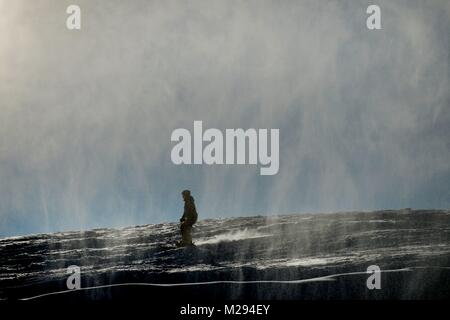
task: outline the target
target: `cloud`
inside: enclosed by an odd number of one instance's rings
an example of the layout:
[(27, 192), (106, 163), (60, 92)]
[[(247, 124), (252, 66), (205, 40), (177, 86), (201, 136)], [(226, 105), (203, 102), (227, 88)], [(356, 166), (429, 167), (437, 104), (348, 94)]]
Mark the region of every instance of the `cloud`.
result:
[[(0, 235), (176, 220), (182, 209), (179, 192), (186, 188), (192, 189), (201, 217), (405, 207), (449, 207), (450, 191), (449, 41), (450, 11), (447, 1), (379, 1), (382, 12), (382, 31), (369, 31), (365, 27), (367, 5), (346, 1), (321, 2), (313, 1), (249, 1), (137, 1), (79, 2), (82, 12), (82, 30), (71, 32), (65, 28), (65, 9), (70, 3), (16, 1), (3, 11), (0, 30), (3, 37), (0, 47)], [(203, 120), (205, 127), (224, 128), (280, 128), (280, 172), (274, 177), (260, 177), (256, 166), (175, 166), (170, 162), (171, 132), (178, 127), (191, 128), (194, 120)]]

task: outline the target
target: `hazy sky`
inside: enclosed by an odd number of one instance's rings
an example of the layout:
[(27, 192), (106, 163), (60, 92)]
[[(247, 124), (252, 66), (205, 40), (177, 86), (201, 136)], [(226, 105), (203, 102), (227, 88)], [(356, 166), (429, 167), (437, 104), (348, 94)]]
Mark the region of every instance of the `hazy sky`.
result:
[[(182, 213), (181, 190), (190, 188), (196, 200), (200, 218), (408, 207), (421, 208), (450, 208), (450, 1), (440, 1), (360, 1), (120, 1), (0, 0), (0, 236), (99, 227), (110, 227), (178, 220)], [(260, 176), (258, 166), (175, 166), (170, 159), (172, 131), (178, 127), (192, 130), (193, 120), (202, 120), (205, 128), (280, 128), (280, 170), (276, 176)], [(66, 7), (77, 3), (82, 9), (82, 30), (70, 32), (66, 27)], [(382, 30), (371, 31), (366, 28), (366, 8), (370, 3), (381, 6)]]

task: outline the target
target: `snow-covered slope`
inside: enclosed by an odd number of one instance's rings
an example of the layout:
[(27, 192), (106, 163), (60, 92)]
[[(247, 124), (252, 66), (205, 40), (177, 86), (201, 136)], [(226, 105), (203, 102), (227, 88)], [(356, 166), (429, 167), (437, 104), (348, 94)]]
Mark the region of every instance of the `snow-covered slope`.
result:
[[(188, 297), (192, 298), (255, 299), (320, 299), (449, 298), (450, 278), (450, 211), (427, 211), (399, 210), (389, 211), (236, 218), (216, 220), (201, 220), (195, 226), (193, 236), (197, 246), (193, 248), (176, 248), (172, 245), (179, 237), (177, 224), (171, 223), (130, 227), (118, 230), (102, 229), (80, 232), (69, 232), (0, 239), (0, 298), (9, 300), (34, 297), (38, 299), (116, 299), (135, 298), (148, 294), (171, 298)], [(81, 290), (66, 292), (67, 266), (75, 265), (81, 268)], [(366, 268), (371, 265), (380, 266), (382, 289), (368, 290)]]

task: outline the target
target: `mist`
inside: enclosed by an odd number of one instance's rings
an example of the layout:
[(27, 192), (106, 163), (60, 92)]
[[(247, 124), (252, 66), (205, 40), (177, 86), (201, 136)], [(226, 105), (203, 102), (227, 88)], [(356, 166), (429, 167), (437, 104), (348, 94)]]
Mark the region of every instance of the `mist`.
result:
[[(367, 30), (366, 23), (368, 1), (199, 1), (77, 1), (82, 13), (82, 29), (70, 32), (65, 25), (66, 9), (73, 1), (0, 1), (0, 215), (0, 236), (177, 221), (182, 213), (181, 190), (191, 189), (201, 218), (400, 208), (448, 208), (450, 204), (450, 37), (450, 6), (448, 1), (377, 1), (382, 13), (382, 30)], [(172, 131), (178, 128), (191, 128), (195, 120), (201, 120), (207, 128), (276, 128), (280, 130), (279, 173), (273, 176), (260, 176), (257, 166), (174, 165), (170, 158)]]

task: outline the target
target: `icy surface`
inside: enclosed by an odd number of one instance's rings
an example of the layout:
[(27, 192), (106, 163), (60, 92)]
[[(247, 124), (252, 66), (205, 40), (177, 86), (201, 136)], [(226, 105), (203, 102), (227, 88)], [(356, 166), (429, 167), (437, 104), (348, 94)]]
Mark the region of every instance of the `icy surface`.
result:
[[(216, 220), (200, 220), (194, 227), (193, 236), (196, 248), (175, 248), (173, 244), (180, 238), (177, 224), (172, 223), (129, 227), (117, 230), (111, 229), (100, 229), (81, 232), (67, 232), (0, 239), (0, 299), (14, 299), (66, 289), (67, 267), (74, 264), (82, 268), (82, 287), (127, 283), (155, 283), (168, 284), (224, 281), (298, 281), (343, 274), (355, 273), (361, 275), (352, 285), (353, 291), (365, 294), (359, 298), (371, 298), (370, 293), (365, 293), (365, 272), (368, 266), (377, 265), (383, 270), (398, 270), (402, 275), (397, 281), (397, 289), (379, 293), (373, 298), (433, 298), (434, 291), (439, 299), (448, 293), (441, 287), (448, 284), (448, 268), (450, 264), (450, 211), (427, 211), (400, 210), (396, 211), (361, 212), (325, 214), (235, 218)], [(323, 291), (322, 287), (302, 292), (291, 287), (280, 293), (275, 290), (268, 296), (267, 289), (258, 287), (251, 291), (245, 291), (240, 287), (222, 293), (228, 298), (262, 297), (267, 298), (341, 298), (339, 289)], [(356, 298), (347, 292), (342, 297)], [(96, 299), (106, 298), (100, 294)]]

